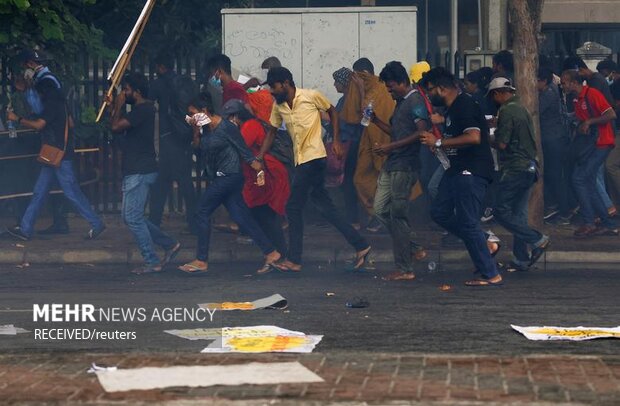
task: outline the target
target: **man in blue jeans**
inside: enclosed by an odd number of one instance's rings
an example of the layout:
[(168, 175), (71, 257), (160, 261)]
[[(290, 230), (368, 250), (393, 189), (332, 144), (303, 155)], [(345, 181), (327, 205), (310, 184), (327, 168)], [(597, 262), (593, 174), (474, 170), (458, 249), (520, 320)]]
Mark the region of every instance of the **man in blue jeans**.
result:
[(85, 239), (95, 239), (104, 231), (105, 226), (99, 217), (95, 214), (86, 197), (81, 191), (73, 169), (74, 147), (74, 142), (70, 123), (71, 119), (67, 112), (65, 97), (61, 90), (50, 80), (40, 82), (35, 86), (42, 103), (42, 113), (33, 119), (27, 119), (17, 116), (14, 112), (9, 112), (7, 118), (24, 126), (40, 132), (42, 143), (64, 150), (63, 158), (59, 167), (43, 165), (33, 191), (33, 196), (21, 220), (20, 226), (14, 227), (8, 230), (9, 234), (22, 240), (28, 240), (33, 236), (36, 219), (55, 180), (57, 180), (66, 197), (74, 206), (80, 215), (90, 223), (91, 227)]
[[(122, 212), (123, 219), (133, 234), (139, 247), (141, 254), (145, 261), (144, 265), (132, 271), (137, 274), (160, 272), (164, 266), (174, 258), (180, 249), (180, 244), (145, 218), (144, 212), (150, 188), (157, 179), (157, 164), (155, 156), (154, 141), (155, 108), (152, 102), (147, 100), (144, 95), (148, 94), (148, 86), (146, 78), (140, 74), (134, 73), (126, 76), (123, 83), (123, 89), (112, 105), (111, 100), (107, 100), (112, 107), (111, 118), (111, 128), (113, 132), (120, 133), (124, 132), (121, 143), (122, 155), (122, 171), (123, 175), (122, 188), (123, 195)], [(155, 243), (166, 250), (164, 258), (160, 262), (154, 247)], [(132, 106), (131, 112), (121, 118), (121, 109), (125, 103)]]
[[(549, 246), (550, 242), (549, 237), (530, 227), (528, 223), (528, 205), (531, 188), (537, 180), (537, 151), (532, 117), (515, 94), (515, 89), (508, 78), (498, 77), (490, 81), (488, 94), (499, 108), (497, 126), (493, 143), (499, 154), (500, 176), (496, 191), (494, 211), (496, 220), (507, 230), (513, 234), (513, 251), (514, 259), (506, 268), (521, 271), (525, 271), (535, 264)], [(532, 247), (531, 256), (528, 250), (528, 245)]]
[(486, 237), (479, 224), (481, 209), (493, 172), (493, 161), (490, 149), (486, 122), (478, 104), (466, 94), (460, 93), (453, 75), (443, 68), (438, 67), (431, 70), (425, 75), (427, 94), (432, 103), (437, 106), (446, 106), (444, 137), (438, 140), (433, 133), (423, 132), (420, 137), (421, 142), (431, 148), (443, 148), (450, 161), (450, 167), (445, 173), (440, 183), (438, 193), (431, 210), (431, 216), (435, 222), (451, 233), (463, 240), (480, 277), (466, 282), (466, 286), (493, 286), (502, 284), (502, 279), (487, 247)]
[[(602, 93), (596, 89), (588, 86), (584, 86), (577, 70), (567, 70), (562, 73), (561, 79), (563, 88), (569, 93), (577, 95), (573, 102), (574, 106), (575, 116), (579, 123), (573, 146), (576, 151), (574, 171), (572, 177), (573, 186), (580, 204), (580, 211), (584, 221), (583, 225), (574, 232), (574, 237), (585, 238), (598, 235), (618, 236), (618, 231), (616, 223), (610, 216), (601, 196), (596, 190), (596, 180), (598, 172), (615, 145), (615, 138), (612, 123), (616, 118), (615, 112)], [(595, 216), (599, 217), (600, 225), (595, 225)]]

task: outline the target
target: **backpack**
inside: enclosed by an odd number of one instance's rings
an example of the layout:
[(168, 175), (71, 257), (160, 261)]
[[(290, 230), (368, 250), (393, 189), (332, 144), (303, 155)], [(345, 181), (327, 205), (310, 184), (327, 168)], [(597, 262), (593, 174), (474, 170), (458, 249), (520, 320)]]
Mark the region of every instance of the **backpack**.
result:
[(172, 135), (184, 144), (192, 140), (192, 127), (184, 120), (187, 113), (187, 109), (192, 100), (200, 93), (198, 87), (192, 78), (187, 75), (176, 75), (171, 79), (164, 80), (169, 90), (168, 114)]

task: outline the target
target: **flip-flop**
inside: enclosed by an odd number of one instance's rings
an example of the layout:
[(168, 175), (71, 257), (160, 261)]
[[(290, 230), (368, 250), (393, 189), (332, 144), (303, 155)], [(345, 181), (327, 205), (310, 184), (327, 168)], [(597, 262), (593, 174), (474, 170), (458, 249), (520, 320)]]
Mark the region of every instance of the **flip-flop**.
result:
[(472, 287), (493, 287), (502, 286), (503, 284), (503, 279), (497, 282), (491, 282), (490, 280), (482, 278), (478, 278), (476, 279), (470, 280), (465, 282), (465, 286)]
[(542, 245), (533, 249), (531, 253), (531, 259), (530, 257), (529, 267), (533, 266), (542, 256), (546, 251), (549, 247), (551, 243), (549, 239), (547, 239)]
[(281, 262), (279, 261), (275, 261), (277, 262), (270, 263), (269, 266), (272, 270), (274, 270), (278, 271), (282, 273), (297, 273), (301, 272), (301, 269), (293, 269), (285, 265)]
[(408, 272), (396, 271), (397, 272), (393, 272), (386, 276), (382, 278), (382, 280), (389, 281), (412, 281), (416, 279), (416, 275), (412, 272)]
[(364, 252), (363, 253), (360, 257), (356, 256), (353, 260), (349, 267), (346, 268), (346, 270), (354, 272), (360, 272), (364, 267), (368, 260), (368, 257), (373, 247), (369, 246), (367, 248), (360, 252)]
[(511, 273), (516, 272), (528, 272), (530, 269), (530, 267), (526, 265), (520, 265), (514, 262), (515, 261), (511, 261), (508, 263), (498, 263), (499, 268), (503, 271)]
[(160, 265), (158, 270), (158, 266), (141, 266), (141, 267), (133, 269), (131, 272), (134, 274), (138, 275), (147, 274), (160, 273), (164, 270), (163, 269)]
[(203, 269), (196, 266), (188, 263), (178, 267), (178, 269), (188, 274), (197, 274), (206, 273), (208, 272), (208, 268)]

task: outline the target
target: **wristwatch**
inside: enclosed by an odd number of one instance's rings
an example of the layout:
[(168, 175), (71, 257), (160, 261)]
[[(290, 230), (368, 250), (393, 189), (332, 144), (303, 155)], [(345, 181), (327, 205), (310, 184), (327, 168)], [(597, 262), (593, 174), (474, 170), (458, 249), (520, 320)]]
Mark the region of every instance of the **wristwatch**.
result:
[(434, 144), (435, 148), (441, 148), (442, 144), (442, 139), (437, 139)]

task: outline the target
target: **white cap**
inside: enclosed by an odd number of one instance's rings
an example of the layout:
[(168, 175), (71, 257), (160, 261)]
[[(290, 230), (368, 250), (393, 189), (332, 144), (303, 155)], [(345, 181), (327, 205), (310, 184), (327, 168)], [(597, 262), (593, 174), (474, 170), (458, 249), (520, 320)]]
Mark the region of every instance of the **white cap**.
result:
[(512, 82), (508, 79), (503, 77), (495, 77), (490, 83), (488, 87), (488, 89), (487, 96), (491, 91), (499, 89), (509, 89), (513, 91), (517, 90), (512, 86)]

